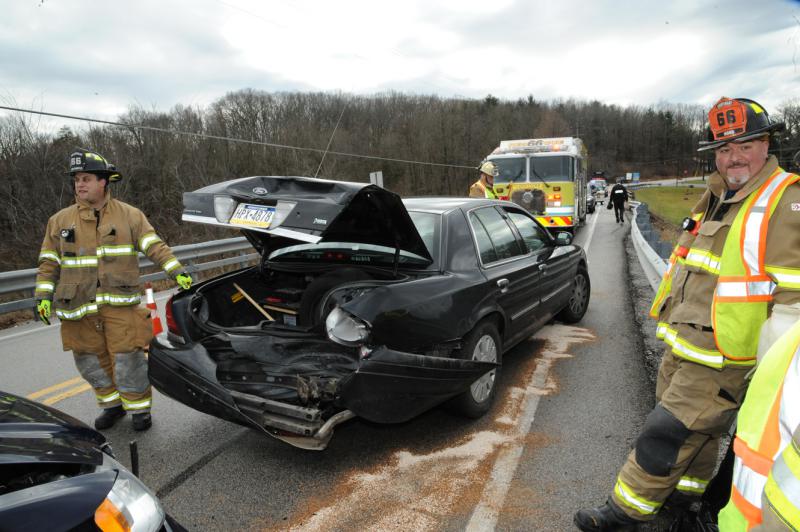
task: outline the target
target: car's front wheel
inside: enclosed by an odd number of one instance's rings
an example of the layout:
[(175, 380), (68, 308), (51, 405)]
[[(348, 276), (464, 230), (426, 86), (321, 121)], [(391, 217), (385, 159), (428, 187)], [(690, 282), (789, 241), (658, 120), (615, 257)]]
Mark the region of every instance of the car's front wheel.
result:
[[(496, 394), (496, 383), (499, 371), (499, 366), (480, 377), (464, 392), (452, 400), (451, 405), (456, 412), (470, 418), (478, 418), (484, 415), (490, 408)], [(496, 325), (487, 319), (477, 325), (465, 338), (463, 346), (460, 352), (460, 358), (477, 361), (492, 362), (499, 364), (501, 360), (501, 345)]]
[(579, 268), (573, 282), (572, 291), (570, 298), (566, 307), (560, 311), (556, 318), (566, 323), (577, 323), (582, 319), (587, 310), (590, 297), (590, 282), (588, 272), (583, 268)]

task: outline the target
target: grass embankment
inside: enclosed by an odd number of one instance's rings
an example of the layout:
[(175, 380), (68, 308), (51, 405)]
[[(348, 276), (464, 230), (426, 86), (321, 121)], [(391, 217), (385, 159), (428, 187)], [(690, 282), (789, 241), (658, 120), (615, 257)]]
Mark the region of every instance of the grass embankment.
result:
[(654, 224), (661, 233), (662, 240), (674, 243), (677, 239), (681, 222), (687, 216), (704, 192), (705, 188), (680, 186), (682, 187), (657, 187), (641, 189), (636, 191), (636, 200), (648, 204), (648, 208), (654, 219)]

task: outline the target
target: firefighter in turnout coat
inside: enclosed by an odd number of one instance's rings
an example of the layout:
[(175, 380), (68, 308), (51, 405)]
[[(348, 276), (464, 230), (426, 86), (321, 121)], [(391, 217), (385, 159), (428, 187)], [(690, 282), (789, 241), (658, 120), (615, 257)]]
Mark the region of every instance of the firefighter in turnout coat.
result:
[(704, 492), (715, 468), (719, 438), (727, 433), (747, 390), (746, 376), (754, 366), (761, 325), (769, 318), (773, 304), (792, 304), (800, 301), (800, 177), (781, 170), (775, 157), (768, 154), (770, 132), (781, 129), (784, 124), (771, 122), (766, 111), (753, 100), (721, 98), (709, 112), (710, 140), (701, 142), (699, 151), (714, 150), (717, 171), (710, 176), (707, 191), (683, 223), (683, 230), (651, 309), (651, 315), (658, 320), (657, 334), (668, 346), (661, 362), (656, 387), (656, 403), (617, 478), (611, 496), (604, 506), (577, 511), (574, 523), (583, 531), (627, 530), (639, 522), (652, 520), (670, 496), (675, 508), (684, 508)]
[(142, 252), (184, 288), (191, 286), (191, 279), (168, 247), (157, 235), (140, 209), (111, 198), (107, 183), (121, 180), (121, 174), (101, 156), (88, 150), (78, 150), (70, 156), (70, 174), (74, 180), (76, 203), (58, 212), (49, 219), (40, 253), (35, 293), (39, 317), (48, 324), (52, 310), (60, 320), (63, 350), (72, 350), (76, 367), (83, 378), (92, 386), (102, 412), (94, 422), (97, 429), (109, 428), (128, 411), (132, 412), (133, 427), (138, 431), (150, 428), (151, 389), (148, 381), (145, 349), (152, 337), (152, 327), (147, 309), (139, 306), (141, 298), (139, 278), (138, 251)]
[(494, 178), (497, 171), (496, 166), (492, 161), (484, 161), (479, 168), (480, 173), (480, 177), (470, 188), (469, 193), (469, 197), (478, 198), (497, 199), (497, 195), (494, 191)]

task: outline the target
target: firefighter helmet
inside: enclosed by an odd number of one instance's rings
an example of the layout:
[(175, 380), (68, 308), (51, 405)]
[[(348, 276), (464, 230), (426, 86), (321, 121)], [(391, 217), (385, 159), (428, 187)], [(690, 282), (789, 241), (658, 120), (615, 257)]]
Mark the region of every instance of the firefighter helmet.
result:
[(94, 152), (81, 148), (70, 154), (69, 170), (68, 174), (73, 177), (80, 172), (90, 173), (106, 179), (111, 182), (119, 181), (123, 176), (117, 171), (115, 166), (107, 161), (104, 157)]
[(479, 170), (482, 174), (486, 174), (495, 177), (497, 173), (497, 169), (495, 164), (491, 160), (486, 160), (481, 163)]
[(704, 151), (714, 149), (730, 142), (741, 142), (754, 139), (765, 135), (772, 131), (782, 131), (786, 125), (782, 122), (772, 122), (766, 110), (753, 100), (742, 98), (732, 98), (723, 97), (712, 107), (708, 114), (709, 128), (707, 141), (700, 141), (698, 151)]

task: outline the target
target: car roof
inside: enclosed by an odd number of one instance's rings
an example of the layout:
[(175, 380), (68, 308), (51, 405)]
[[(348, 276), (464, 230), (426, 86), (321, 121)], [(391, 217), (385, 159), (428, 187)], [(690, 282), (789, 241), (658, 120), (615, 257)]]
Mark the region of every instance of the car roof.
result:
[(479, 198), (457, 197), (413, 197), (409, 198), (403, 198), (403, 202), (408, 210), (428, 211), (440, 214), (459, 208), (471, 208), (483, 204), (490, 204), (499, 203), (498, 201)]

